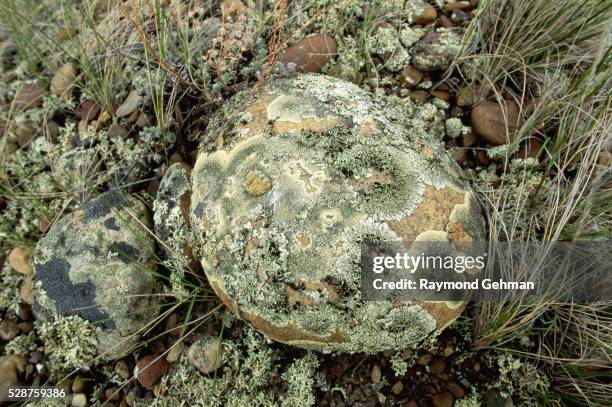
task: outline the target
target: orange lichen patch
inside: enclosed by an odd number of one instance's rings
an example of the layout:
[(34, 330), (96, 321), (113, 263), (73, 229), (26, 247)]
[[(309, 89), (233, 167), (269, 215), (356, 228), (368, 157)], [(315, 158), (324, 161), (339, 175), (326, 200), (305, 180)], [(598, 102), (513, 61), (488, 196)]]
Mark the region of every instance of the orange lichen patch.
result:
[(295, 238), (297, 244), (300, 248), (305, 249), (309, 248), (311, 244), (311, 239), (308, 235), (302, 234), (298, 234)]
[(423, 155), (424, 155), (428, 158), (433, 159), (435, 155), (433, 149), (427, 146), (423, 146), (422, 151)]
[(272, 188), (272, 184), (269, 177), (251, 170), (246, 176), (243, 185), (249, 194), (256, 197), (264, 194)]
[(323, 347), (328, 343), (349, 342), (350, 339), (347, 333), (342, 331), (337, 331), (330, 335), (325, 337), (316, 336), (305, 332), (295, 325), (291, 324), (281, 327), (275, 326), (262, 318), (251, 313), (239, 310), (235, 303), (231, 300), (227, 294), (215, 280), (215, 279), (208, 276), (211, 286), (217, 295), (228, 308), (239, 315), (243, 319), (251, 324), (252, 326), (263, 334), (274, 340), (285, 343), (298, 342), (309, 342), (311, 345)]
[(454, 320), (461, 314), (467, 305), (467, 300), (462, 305), (455, 308), (452, 308), (448, 306), (447, 302), (443, 301), (420, 301), (414, 300), (412, 304), (418, 305), (436, 320), (436, 328), (441, 329)]
[(294, 163), (296, 164), (291, 165), (290, 169), (292, 174), (298, 176), (299, 179), (304, 183), (306, 192), (311, 193), (317, 192), (318, 189), (312, 185), (311, 180), (312, 175), (299, 163)]
[(342, 122), (340, 118), (334, 116), (320, 119), (318, 118), (302, 118), (299, 122), (275, 120), (272, 126), (272, 134), (280, 134), (296, 132), (300, 132), (304, 130), (312, 130), (318, 132), (324, 131), (342, 124)]
[(421, 233), (427, 231), (445, 231), (451, 213), (455, 205), (464, 203), (464, 192), (458, 192), (448, 187), (439, 190), (431, 186), (427, 186), (424, 190), (421, 203), (417, 207), (408, 217), (400, 220), (388, 222), (391, 229), (406, 243), (411, 243)]
[(396, 180), (394, 174), (385, 174), (377, 168), (370, 168), (372, 175), (367, 177), (351, 178), (347, 181), (355, 192), (360, 192), (366, 190), (368, 190), (374, 186), (383, 184), (390, 185), (394, 185)]

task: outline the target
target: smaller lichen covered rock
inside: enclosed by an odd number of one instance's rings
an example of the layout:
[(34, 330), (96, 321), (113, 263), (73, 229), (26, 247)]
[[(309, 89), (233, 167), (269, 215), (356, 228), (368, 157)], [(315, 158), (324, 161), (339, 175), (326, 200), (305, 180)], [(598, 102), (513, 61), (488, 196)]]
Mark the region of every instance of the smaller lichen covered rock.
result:
[(152, 259), (154, 243), (146, 229), (150, 226), (145, 205), (130, 195), (119, 192), (109, 192), (85, 204), (72, 213), (59, 220), (39, 242), (34, 253), (35, 310), (39, 319), (49, 320), (57, 316), (76, 315), (99, 326), (98, 351), (105, 356), (117, 358), (127, 353), (138, 337), (138, 331), (158, 313), (152, 294), (158, 290), (154, 276), (155, 264)]

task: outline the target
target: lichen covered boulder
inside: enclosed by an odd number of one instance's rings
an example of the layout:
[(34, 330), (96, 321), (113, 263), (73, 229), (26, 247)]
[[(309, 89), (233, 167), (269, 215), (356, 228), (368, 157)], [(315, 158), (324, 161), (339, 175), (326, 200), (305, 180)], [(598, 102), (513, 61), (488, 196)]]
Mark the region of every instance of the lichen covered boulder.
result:
[[(462, 243), (484, 239), (484, 222), (482, 213), (472, 193), (460, 180), (458, 171), (429, 130), (430, 125), (419, 116), (419, 110), (406, 99), (401, 111), (381, 100), (376, 100), (353, 84), (322, 75), (304, 74), (293, 78), (273, 81), (254, 92), (240, 94), (224, 106), (210, 124), (195, 165), (189, 176), (191, 183), (188, 220), (194, 238), (193, 253), (199, 259), (212, 287), (226, 305), (268, 337), (281, 342), (324, 351), (374, 352), (416, 346), (433, 332), (446, 326), (462, 312), (465, 303), (363, 301), (360, 290), (360, 244), (365, 238), (409, 242), (424, 238)], [(183, 184), (175, 186), (178, 194), (188, 189)], [(167, 219), (167, 214), (156, 214), (156, 218)]]
[(77, 315), (100, 326), (97, 349), (100, 354), (109, 358), (117, 358), (125, 355), (139, 338), (139, 331), (158, 314), (155, 297), (157, 285), (154, 275), (155, 267), (152, 256), (154, 248), (154, 242), (144, 227), (149, 227), (147, 210), (144, 204), (130, 195), (120, 192), (109, 192), (85, 204), (72, 213), (59, 220), (39, 242), (33, 255), (35, 288), (35, 309), (38, 319), (45, 320), (60, 316)]

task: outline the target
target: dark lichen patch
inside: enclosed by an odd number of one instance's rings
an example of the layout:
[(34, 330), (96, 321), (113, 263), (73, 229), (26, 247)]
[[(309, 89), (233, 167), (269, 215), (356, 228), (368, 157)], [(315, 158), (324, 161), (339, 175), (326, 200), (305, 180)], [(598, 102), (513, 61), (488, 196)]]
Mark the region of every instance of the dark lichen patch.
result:
[(115, 217), (111, 217), (103, 222), (104, 226), (109, 230), (118, 231), (120, 230), (118, 224), (117, 226), (117, 221)]
[[(47, 262), (37, 265), (37, 278), (41, 283), (47, 295), (53, 302), (58, 313), (65, 316), (72, 315), (78, 315), (84, 319), (93, 322), (98, 322), (103, 321), (105, 328), (111, 329), (114, 325), (107, 314), (101, 310), (99, 304), (96, 303), (96, 288), (94, 284), (89, 281), (75, 284), (70, 280), (69, 275), (71, 265), (63, 259), (55, 257)], [(68, 293), (73, 293), (70, 295), (65, 295)]]
[(93, 220), (102, 218), (110, 214), (112, 210), (120, 211), (130, 204), (130, 198), (124, 193), (120, 191), (112, 191), (101, 195), (96, 199), (85, 204), (80, 208), (83, 212), (82, 220), (84, 223), (88, 223)]

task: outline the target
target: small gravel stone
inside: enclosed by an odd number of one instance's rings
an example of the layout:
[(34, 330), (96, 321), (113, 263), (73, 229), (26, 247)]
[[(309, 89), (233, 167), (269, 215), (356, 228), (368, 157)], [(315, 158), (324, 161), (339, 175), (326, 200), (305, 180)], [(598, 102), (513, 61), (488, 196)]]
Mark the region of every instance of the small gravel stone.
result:
[(14, 102), (17, 108), (23, 109), (27, 109), (41, 106), (43, 99), (43, 88), (36, 82), (34, 82), (29, 84), (25, 84), (20, 87), (15, 94), (14, 98)]
[(403, 391), (404, 386), (402, 382), (401, 381), (397, 381), (392, 387), (391, 390), (393, 394), (398, 395)]
[(70, 95), (70, 92), (77, 75), (77, 67), (72, 63), (70, 62), (65, 64), (59, 69), (55, 73), (51, 81), (50, 92), (65, 99)]
[(80, 115), (81, 119), (86, 123), (97, 118), (101, 111), (101, 107), (95, 102), (91, 100), (86, 100), (81, 104), (80, 111)]
[(379, 366), (378, 365), (374, 365), (372, 368), (370, 376), (371, 380), (372, 384), (376, 384), (380, 383), (381, 379), (381, 371)]
[(138, 361), (134, 371), (134, 374), (139, 384), (146, 388), (150, 388), (157, 383), (160, 378), (164, 375), (167, 369), (167, 364), (166, 359), (157, 355), (150, 355), (142, 358)]
[(477, 105), (472, 111), (471, 115), (472, 127), (477, 135), (492, 145), (500, 145), (505, 144), (509, 141), (509, 137), (517, 128), (519, 117), (519, 109), (515, 102), (509, 101), (504, 101), (503, 106), (496, 102), (486, 101)]
[(417, 362), (417, 364), (422, 365), (428, 365), (432, 359), (433, 357), (431, 354), (427, 353), (418, 357)]
[(0, 338), (5, 341), (10, 341), (16, 337), (19, 332), (18, 324), (14, 321), (9, 319), (5, 319), (0, 322)]
[(452, 382), (445, 383), (448, 390), (452, 393), (455, 398), (459, 399), (465, 396), (465, 392), (463, 388), (458, 384), (455, 382), (450, 381)]
[(429, 369), (430, 373), (436, 375), (442, 373), (445, 369), (445, 363), (443, 359), (439, 358), (435, 358), (430, 362), (429, 366)]
[(400, 82), (406, 86), (412, 88), (418, 85), (424, 75), (421, 71), (409, 65), (402, 69), (400, 76)]
[(415, 23), (421, 25), (427, 25), (432, 23), (436, 20), (437, 16), (437, 11), (433, 6), (429, 4), (425, 4), (422, 11), (417, 15), (415, 15), (414, 20)]
[(31, 256), (32, 252), (31, 248), (24, 246), (18, 246), (13, 249), (9, 255), (8, 259), (9, 263), (14, 270), (18, 272), (27, 276), (31, 275), (33, 271), (30, 261)]
[(200, 371), (205, 374), (211, 373), (222, 366), (223, 360), (224, 345), (223, 345), (220, 337), (207, 337), (199, 339), (190, 346), (187, 352), (187, 360)]
[(432, 399), (434, 407), (452, 407), (453, 405), (453, 395), (449, 392), (442, 392), (444, 393), (439, 393), (433, 396)]
[(143, 99), (138, 90), (132, 90), (128, 95), (122, 104), (117, 108), (116, 113), (116, 117), (122, 117), (127, 116), (133, 113), (139, 106)]
[(83, 407), (87, 406), (87, 398), (85, 394), (81, 393), (77, 393), (72, 395), (71, 406), (74, 407)]
[(21, 285), (20, 292), (20, 298), (26, 303), (30, 305), (33, 305), (34, 301), (33, 288), (33, 281), (31, 276), (27, 276), (24, 280)]
[(126, 380), (130, 377), (130, 373), (129, 368), (127, 364), (124, 360), (119, 360), (115, 365), (115, 371), (119, 376), (125, 380)]
[(336, 43), (335, 39), (327, 35), (319, 34), (314, 34), (303, 39), (294, 45), (286, 49), (280, 56), (279, 61), (287, 65), (289, 69), (293, 69), (297, 72), (311, 72), (316, 73), (320, 72), (321, 68), (336, 55)]
[(166, 356), (166, 359), (168, 363), (173, 363), (179, 360), (180, 357), (184, 349), (184, 345), (182, 341), (176, 343), (171, 347)]

